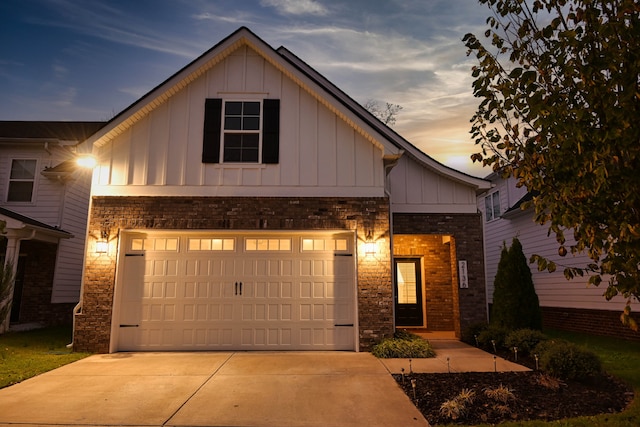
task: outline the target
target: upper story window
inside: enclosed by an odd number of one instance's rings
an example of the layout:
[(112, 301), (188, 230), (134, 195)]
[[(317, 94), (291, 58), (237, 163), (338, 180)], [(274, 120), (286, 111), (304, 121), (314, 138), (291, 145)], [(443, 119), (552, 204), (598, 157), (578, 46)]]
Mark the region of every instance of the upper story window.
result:
[(257, 163), (259, 159), (260, 143), (260, 130), (261, 102), (226, 101), (224, 104), (224, 126), (222, 148), (224, 162), (242, 162)]
[(13, 159), (12, 161), (8, 187), (7, 202), (31, 202), (32, 200), (35, 180), (35, 176), (37, 161), (33, 159)]
[(226, 100), (215, 98), (205, 100), (205, 108), (202, 163), (249, 163), (260, 164), (279, 163), (279, 118), (280, 102), (276, 99), (264, 99), (260, 101), (248, 101)]
[(485, 217), (486, 221), (490, 221), (496, 219), (500, 217), (500, 200), (499, 191), (497, 191), (491, 194), (490, 194), (485, 197)]

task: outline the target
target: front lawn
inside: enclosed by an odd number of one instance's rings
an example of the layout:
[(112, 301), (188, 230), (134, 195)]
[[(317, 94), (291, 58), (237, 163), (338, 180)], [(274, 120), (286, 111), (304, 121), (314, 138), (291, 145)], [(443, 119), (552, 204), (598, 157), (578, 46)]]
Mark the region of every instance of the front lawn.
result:
[(10, 332), (0, 335), (0, 389), (32, 377), (86, 357), (89, 353), (74, 353), (65, 346), (71, 342), (71, 327), (53, 327), (23, 332)]

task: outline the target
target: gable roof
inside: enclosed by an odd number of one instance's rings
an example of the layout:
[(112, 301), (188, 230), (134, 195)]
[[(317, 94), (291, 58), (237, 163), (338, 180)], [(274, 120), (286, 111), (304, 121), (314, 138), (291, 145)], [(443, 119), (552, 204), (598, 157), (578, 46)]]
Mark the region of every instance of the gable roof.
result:
[(439, 174), (477, 189), (490, 189), (490, 183), (486, 181), (450, 168), (436, 161), (411, 144), (380, 121), (363, 107), (330, 82), (319, 73), (284, 47), (275, 50), (246, 27), (241, 27), (142, 97), (113, 118), (102, 128), (85, 142), (99, 147), (123, 132), (143, 117), (224, 59), (239, 47), (246, 45), (256, 51), (273, 66), (306, 90), (322, 104), (348, 123), (371, 142), (381, 149), (388, 160), (397, 160), (406, 152), (414, 159), (427, 168)]

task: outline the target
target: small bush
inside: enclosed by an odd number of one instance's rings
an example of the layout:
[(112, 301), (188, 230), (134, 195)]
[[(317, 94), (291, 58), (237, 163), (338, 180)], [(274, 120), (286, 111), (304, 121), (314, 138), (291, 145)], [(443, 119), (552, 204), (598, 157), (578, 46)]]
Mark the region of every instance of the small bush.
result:
[(507, 329), (499, 327), (493, 326), (489, 326), (489, 328), (481, 332), (478, 337), (478, 341), (481, 348), (486, 349), (492, 352), (494, 351), (492, 341), (496, 342), (495, 343), (496, 349), (500, 349), (504, 347), (505, 340), (506, 336), (509, 332)]
[(548, 339), (541, 331), (530, 329), (521, 329), (508, 333), (505, 339), (505, 345), (508, 349), (512, 349), (513, 347), (517, 347), (519, 353), (526, 355), (531, 354), (539, 343)]
[(500, 386), (493, 388), (488, 388), (483, 391), (486, 397), (494, 401), (504, 404), (511, 400), (515, 400), (515, 396), (511, 389), (501, 384)]
[(488, 328), (488, 324), (485, 322), (480, 322), (471, 325), (465, 329), (462, 333), (461, 340), (466, 343), (475, 346), (479, 344), (476, 341), (476, 337), (478, 337), (482, 332)]
[(394, 334), (394, 338), (385, 339), (380, 343), (374, 346), (371, 353), (378, 358), (429, 358), (435, 356), (435, 352), (428, 341), (408, 332), (399, 330)]
[(541, 343), (536, 348), (536, 352), (539, 352), (540, 368), (551, 375), (555, 376), (562, 379), (583, 380), (597, 375), (602, 372), (602, 365), (600, 360), (596, 354), (571, 343), (562, 340), (554, 341), (550, 340)]

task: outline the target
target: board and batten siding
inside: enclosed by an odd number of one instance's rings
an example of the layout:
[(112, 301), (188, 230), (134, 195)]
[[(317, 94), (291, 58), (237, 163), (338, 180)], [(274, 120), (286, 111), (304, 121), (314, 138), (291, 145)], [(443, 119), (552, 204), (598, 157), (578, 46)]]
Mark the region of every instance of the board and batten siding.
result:
[[(142, 118), (98, 150), (99, 166), (95, 169), (93, 195), (121, 195), (121, 186), (127, 186), (127, 195), (143, 195), (166, 196), (187, 194), (202, 196), (285, 196), (293, 194), (300, 196), (348, 196), (377, 197), (384, 196), (384, 169), (381, 149), (369, 141), (295, 82), (283, 74), (250, 47), (242, 46)], [(278, 164), (202, 163), (204, 108), (206, 98), (219, 98), (234, 100), (280, 99), (280, 156)]]
[[(537, 271), (537, 264), (530, 264), (533, 279), (541, 307), (558, 307), (620, 311), (626, 301), (620, 297), (608, 301), (602, 296), (607, 287), (605, 282), (599, 287), (589, 285), (587, 276), (566, 280), (563, 274), (563, 266), (584, 266), (590, 262), (586, 255), (573, 256), (569, 253), (564, 258), (558, 255), (555, 235), (547, 236), (548, 225), (542, 226), (534, 222), (532, 210), (518, 213), (508, 219), (500, 218), (486, 222), (484, 196), (500, 190), (501, 214), (520, 200), (527, 193), (525, 188), (516, 188), (513, 178), (506, 180), (497, 178), (492, 180), (497, 186), (478, 198), (478, 208), (482, 213), (485, 230), (484, 235), (484, 247), (487, 290), (487, 298), (489, 303), (493, 302), (494, 283), (503, 243), (510, 247), (513, 237), (517, 237), (521, 243), (527, 260), (534, 254), (542, 255), (559, 265), (554, 273)], [(567, 233), (568, 245), (571, 236)]]
[(389, 175), (391, 199), (391, 207), (393, 212), (416, 213), (477, 213), (475, 189), (467, 184), (461, 183), (427, 169), (410, 156), (404, 155), (391, 171)]

